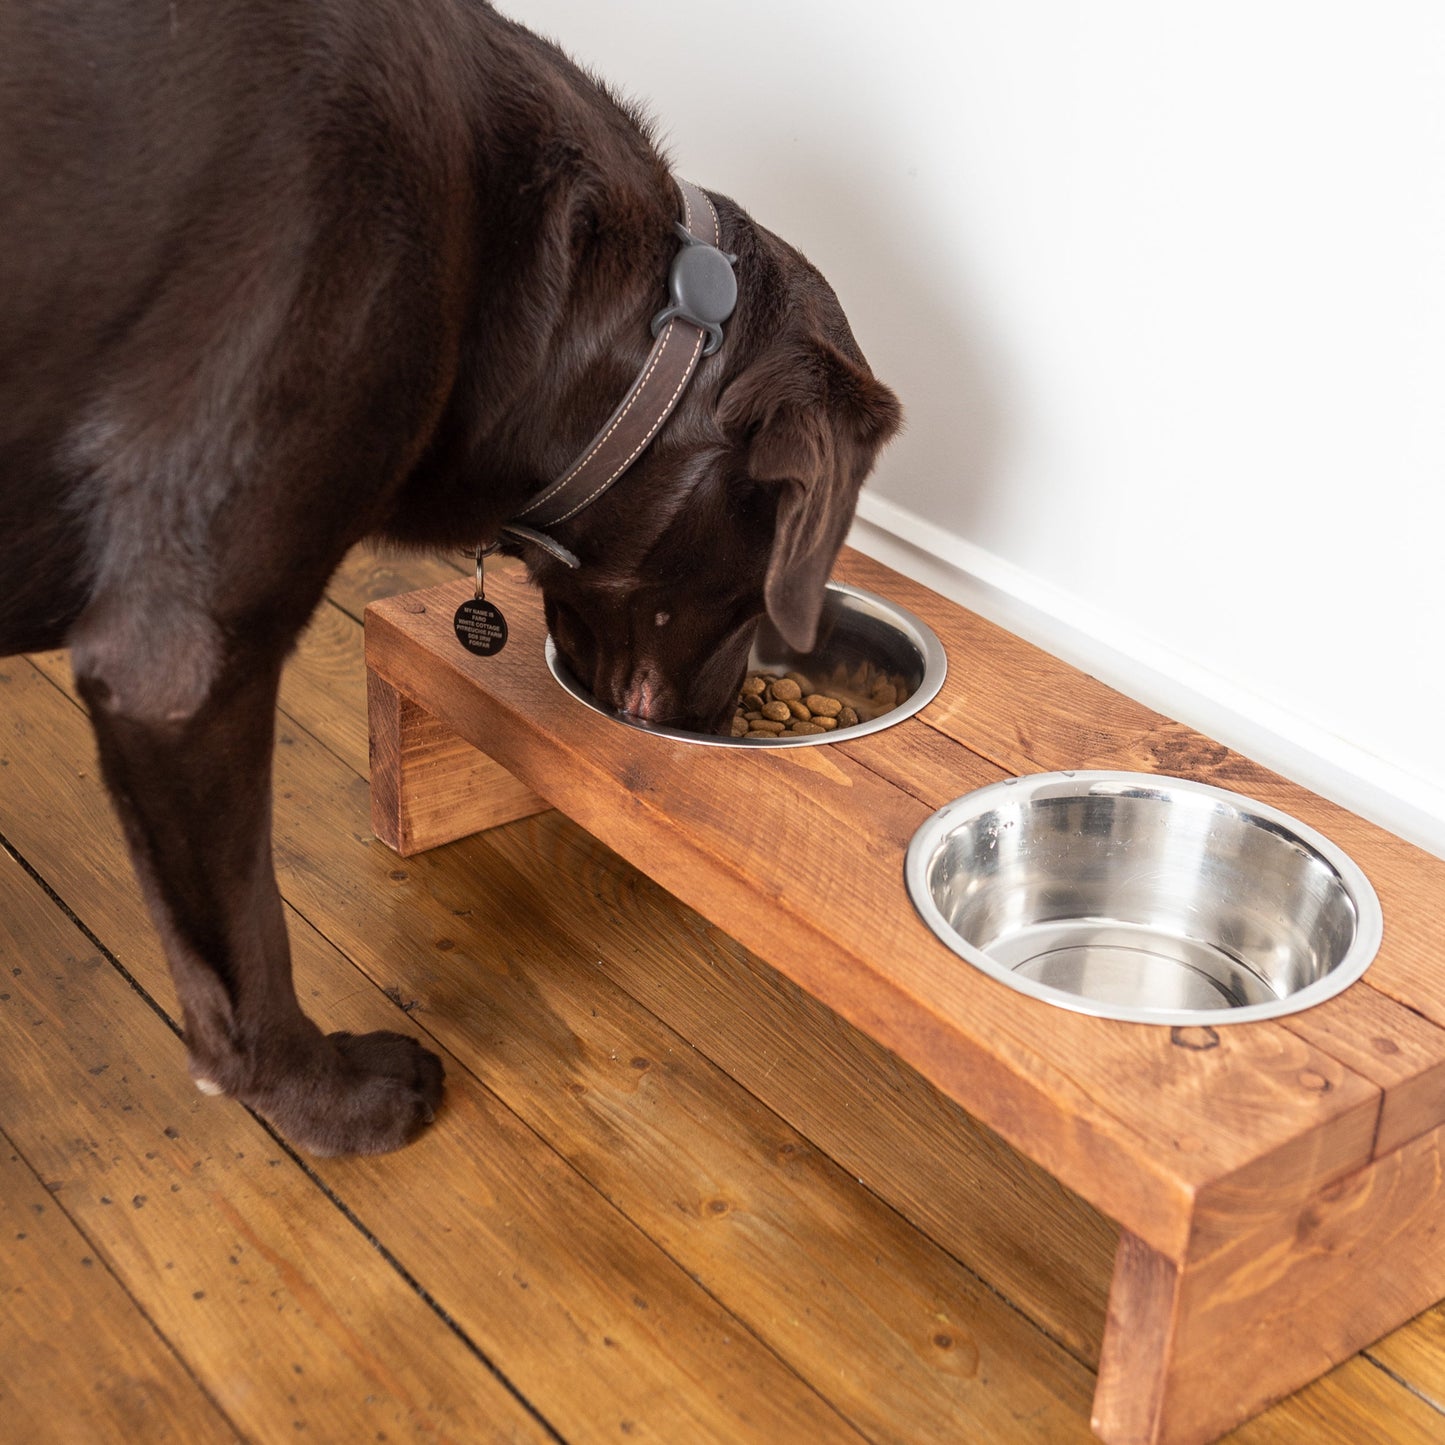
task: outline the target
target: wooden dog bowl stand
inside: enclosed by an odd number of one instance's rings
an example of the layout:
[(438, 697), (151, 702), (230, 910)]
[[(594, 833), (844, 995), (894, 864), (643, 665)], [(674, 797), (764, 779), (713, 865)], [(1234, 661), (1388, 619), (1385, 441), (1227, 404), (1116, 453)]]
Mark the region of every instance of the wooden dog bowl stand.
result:
[[(932, 625), (948, 650), (949, 676), (940, 697), (912, 719), (857, 741), (787, 750), (696, 747), (616, 725), (567, 696), (546, 670), (540, 598), (513, 569), (489, 579), (488, 596), (504, 608), (512, 639), (496, 658), (475, 658), (456, 644), (451, 615), (472, 587), (467, 579), (373, 604), (365, 615), (375, 831), (404, 855), (555, 806), (919, 1073), (1121, 1227), (1094, 1404), (1093, 1428), (1110, 1444), (1210, 1441), (1445, 1296), (1442, 1172), (1445, 1137), (1445, 863), (1115, 692), (882, 565), (849, 550), (834, 575), (902, 604)], [(1209, 1029), (1126, 1024), (1079, 1015), (1027, 998), (965, 966), (917, 918), (903, 884), (903, 854), (916, 827), (946, 801), (1007, 775), (1087, 766), (1166, 773), (1233, 788), (1298, 816), (1351, 853), (1375, 884), (1385, 914), (1385, 944), (1366, 978), (1332, 1001), (1282, 1020)]]

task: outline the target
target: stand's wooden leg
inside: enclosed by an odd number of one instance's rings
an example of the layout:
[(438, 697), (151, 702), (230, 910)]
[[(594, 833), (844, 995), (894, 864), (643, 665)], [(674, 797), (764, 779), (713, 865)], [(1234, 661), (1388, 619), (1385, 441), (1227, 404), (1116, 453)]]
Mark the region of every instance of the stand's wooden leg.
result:
[(493, 760), (454, 733), (372, 671), (367, 671), (372, 827), (379, 838), (405, 857), (471, 834), (540, 812), (551, 806)]
[(1094, 1407), (1093, 1428), (1108, 1445), (1203, 1445), (1370, 1344), (1445, 1295), (1445, 1128), (1438, 1128), (1273, 1217), (1238, 1220), (1206, 1198), (1196, 1201), (1191, 1258), (1177, 1264), (1126, 1232), (1117, 1253)]

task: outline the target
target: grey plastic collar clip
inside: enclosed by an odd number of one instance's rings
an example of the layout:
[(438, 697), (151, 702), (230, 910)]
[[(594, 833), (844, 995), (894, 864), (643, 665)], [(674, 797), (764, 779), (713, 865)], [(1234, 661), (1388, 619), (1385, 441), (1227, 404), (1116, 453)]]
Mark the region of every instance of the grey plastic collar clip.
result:
[(711, 355), (723, 343), (722, 323), (730, 317), (736, 305), (737, 285), (733, 267), (737, 257), (697, 238), (678, 222), (675, 227), (684, 244), (673, 260), (669, 276), (670, 304), (654, 316), (650, 329), (654, 338), (671, 319), (678, 318), (696, 325), (709, 336), (702, 355)]

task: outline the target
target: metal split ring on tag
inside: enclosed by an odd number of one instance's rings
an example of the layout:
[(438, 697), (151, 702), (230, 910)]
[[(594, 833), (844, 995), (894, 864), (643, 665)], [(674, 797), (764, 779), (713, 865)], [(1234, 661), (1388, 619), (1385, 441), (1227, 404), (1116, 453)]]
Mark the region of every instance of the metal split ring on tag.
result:
[(476, 656), (489, 657), (498, 654), (506, 644), (508, 636), (507, 624), (501, 609), (485, 599), (483, 563), (486, 556), (497, 549), (494, 545), (484, 548), (479, 546), (473, 551), (476, 567), (475, 597), (462, 602), (454, 616), (454, 630), (459, 641), (465, 649)]

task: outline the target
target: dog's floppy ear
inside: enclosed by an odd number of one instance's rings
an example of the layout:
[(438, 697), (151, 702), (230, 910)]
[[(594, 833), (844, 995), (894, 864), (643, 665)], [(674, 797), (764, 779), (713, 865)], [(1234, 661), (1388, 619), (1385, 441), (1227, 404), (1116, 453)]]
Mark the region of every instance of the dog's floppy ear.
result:
[(776, 528), (764, 585), (766, 612), (788, 645), (806, 653), (815, 643), (825, 584), (852, 520), (860, 489), (881, 447), (901, 426), (901, 409), (894, 395), (862, 365), (819, 337), (801, 346), (775, 346), (769, 356), (736, 379), (723, 399), (723, 422), (743, 424), (748, 432), (747, 472), (753, 480), (778, 486)]

